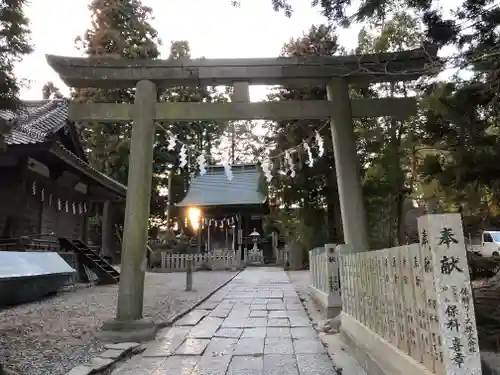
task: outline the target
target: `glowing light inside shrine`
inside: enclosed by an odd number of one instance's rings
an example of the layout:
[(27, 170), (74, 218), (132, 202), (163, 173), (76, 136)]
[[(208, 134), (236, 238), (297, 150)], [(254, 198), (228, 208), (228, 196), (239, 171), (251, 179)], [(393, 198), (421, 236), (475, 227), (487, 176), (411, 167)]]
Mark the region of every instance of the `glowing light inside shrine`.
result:
[(191, 225), (194, 230), (196, 231), (199, 229), (201, 220), (201, 211), (199, 208), (195, 207), (189, 207), (188, 210), (187, 215), (189, 219)]

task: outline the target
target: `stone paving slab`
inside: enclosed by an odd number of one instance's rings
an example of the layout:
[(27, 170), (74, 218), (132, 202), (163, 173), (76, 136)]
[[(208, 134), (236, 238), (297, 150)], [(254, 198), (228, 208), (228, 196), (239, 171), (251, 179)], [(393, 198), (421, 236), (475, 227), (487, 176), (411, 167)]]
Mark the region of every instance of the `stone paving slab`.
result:
[(196, 309), (186, 315), (171, 327), (161, 330), (154, 341), (147, 344), (144, 353), (131, 359), (114, 371), (112, 375), (137, 375), (141, 374), (162, 375), (273, 375), (336, 375), (334, 367), (315, 331), (284, 271), (278, 268), (248, 268)]

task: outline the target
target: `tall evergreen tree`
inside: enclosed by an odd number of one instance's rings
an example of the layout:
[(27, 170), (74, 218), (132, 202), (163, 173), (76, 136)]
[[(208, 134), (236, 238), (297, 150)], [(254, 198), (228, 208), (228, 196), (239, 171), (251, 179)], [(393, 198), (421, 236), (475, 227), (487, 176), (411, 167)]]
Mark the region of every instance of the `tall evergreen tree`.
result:
[[(372, 248), (385, 248), (406, 243), (408, 234), (403, 230), (404, 216), (408, 206), (407, 202), (416, 188), (417, 176), (413, 168), (417, 155), (415, 151), (419, 145), (419, 138), (422, 132), (418, 117), (413, 116), (405, 121), (388, 118), (381, 118), (374, 121), (356, 121), (358, 132), (359, 142), (363, 149), (362, 155), (368, 156), (363, 161), (366, 168), (364, 179), (364, 186), (369, 226), (370, 228), (371, 244)], [(372, 53), (395, 52), (417, 48), (421, 45), (423, 37), (419, 29), (419, 23), (416, 17), (404, 11), (395, 13), (381, 25), (363, 28), (358, 36), (358, 46), (355, 53)], [(398, 96), (407, 97), (419, 94), (415, 82), (392, 82), (372, 85), (365, 89), (356, 91), (356, 95), (367, 97), (388, 97)]]
[(0, 109), (15, 109), (19, 104), (19, 79), (15, 77), (14, 70), (15, 63), (20, 61), (24, 56), (32, 52), (32, 48), (29, 42), (30, 33), (28, 20), (24, 13), (24, 8), (29, 1), (24, 0), (2, 0), (0, 3), (0, 23), (1, 27), (0, 38)]
[[(18, 108), (20, 104), (19, 97), (20, 85), (19, 78), (14, 75), (14, 67), (15, 63), (20, 61), (24, 56), (32, 52), (32, 48), (29, 42), (30, 33), (28, 20), (24, 13), (24, 8), (27, 3), (27, 0), (0, 0), (0, 95), (0, 109), (9, 109), (14, 110)], [(9, 130), (10, 124), (0, 119), (0, 149), (5, 148), (3, 135)]]
[[(160, 42), (157, 32), (151, 23), (152, 17), (152, 9), (143, 5), (140, 0), (93, 0), (89, 6), (91, 13), (91, 25), (82, 37), (77, 38), (77, 45), (88, 56), (117, 56), (127, 59), (146, 59), (157, 58), (159, 54), (158, 46)], [(129, 145), (132, 123), (92, 123), (87, 125), (85, 138), (91, 164), (99, 170), (124, 183), (127, 181)], [(84, 102), (133, 103), (135, 93), (135, 89), (103, 89), (86, 88), (73, 90), (72, 95), (75, 101)]]
[[(335, 169), (335, 165), (329, 124), (322, 120), (295, 120), (293, 121), (280, 121), (268, 123), (268, 131), (273, 136), (267, 141), (273, 144), (271, 155), (276, 157), (276, 165), (279, 169), (283, 151), (296, 146), (319, 131), (324, 139), (325, 154), (317, 160), (312, 168), (305, 166), (307, 155), (296, 153), (293, 156), (299, 170), (294, 178), (278, 175), (273, 179), (270, 191), (280, 203), (287, 207), (300, 207), (301, 229), (291, 230), (301, 237), (300, 242), (306, 247), (310, 248), (322, 241), (340, 241), (342, 237)], [(324, 25), (311, 27), (302, 37), (291, 40), (283, 46), (282, 56), (330, 56), (341, 52), (337, 39), (334, 28)], [(307, 87), (301, 88), (281, 87), (269, 96), (271, 100), (326, 100), (326, 89), (322, 87)], [(323, 228), (323, 235), (318, 235), (318, 228)]]

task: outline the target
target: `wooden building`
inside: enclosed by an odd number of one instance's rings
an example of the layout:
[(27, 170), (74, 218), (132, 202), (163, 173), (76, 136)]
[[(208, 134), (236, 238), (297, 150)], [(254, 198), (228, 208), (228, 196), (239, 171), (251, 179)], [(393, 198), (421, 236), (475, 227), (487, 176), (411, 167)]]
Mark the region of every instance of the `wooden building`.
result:
[[(210, 252), (220, 250), (252, 249), (253, 244), (249, 235), (255, 228), (262, 236), (263, 230), (263, 216), (269, 213), (269, 208), (266, 195), (260, 190), (261, 173), (257, 165), (253, 164), (232, 165), (233, 180), (229, 181), (222, 166), (212, 166), (207, 168), (207, 173), (202, 176), (196, 176), (193, 180), (184, 199), (176, 206), (187, 211), (191, 207), (198, 207), (202, 213), (202, 223), (200, 233), (201, 244), (200, 248)], [(187, 218), (187, 212), (183, 216)]]
[(87, 243), (87, 228), (89, 217), (95, 214), (90, 208), (99, 207), (98, 211), (104, 213), (101, 217), (102, 227), (102, 250), (105, 254), (111, 251), (114, 227), (112, 222), (111, 214), (113, 203), (125, 201), (126, 187), (96, 170), (89, 164), (83, 149), (78, 125), (68, 121), (68, 104), (66, 100), (47, 101), (25, 102), (21, 110), (15, 113), (7, 111), (0, 111), (0, 118), (8, 123), (10, 129), (5, 136), (6, 147), (0, 154), (0, 236), (3, 240), (30, 237), (49, 244), (57, 238), (62, 237)]

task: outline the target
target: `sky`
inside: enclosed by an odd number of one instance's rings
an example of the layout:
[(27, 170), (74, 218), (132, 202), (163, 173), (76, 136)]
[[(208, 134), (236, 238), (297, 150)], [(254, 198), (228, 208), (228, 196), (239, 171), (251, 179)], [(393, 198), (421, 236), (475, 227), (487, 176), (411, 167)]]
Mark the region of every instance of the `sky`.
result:
[[(143, 0), (143, 4), (152, 7), (155, 19), (153, 22), (163, 42), (161, 49), (161, 58), (168, 58), (170, 42), (176, 40), (189, 40), (193, 57), (220, 58), (267, 57), (275, 57), (279, 55), (283, 44), (293, 37), (298, 37), (313, 24), (323, 23), (324, 19), (317, 9), (310, 8), (310, 0), (289, 0), (294, 9), (294, 14), (290, 19), (272, 10), (271, 0), (242, 0), (239, 8), (232, 7), (231, 0)], [(21, 98), (25, 100), (37, 100), (42, 98), (42, 87), (48, 81), (54, 82), (65, 94), (70, 92), (46, 62), (45, 54), (68, 56), (81, 56), (74, 43), (75, 37), (82, 35), (91, 22), (88, 7), (90, 0), (32, 0), (25, 12), (31, 22), (32, 40), (35, 51), (15, 67), (17, 76), (26, 80), (28, 86), (22, 89)], [(357, 37), (360, 27), (353, 27), (347, 30), (339, 30), (340, 44), (353, 49), (356, 45)], [(251, 90), (251, 101), (263, 100), (267, 92), (266, 88), (253, 86)], [(56, 23), (51, 18), (56, 17)]]

